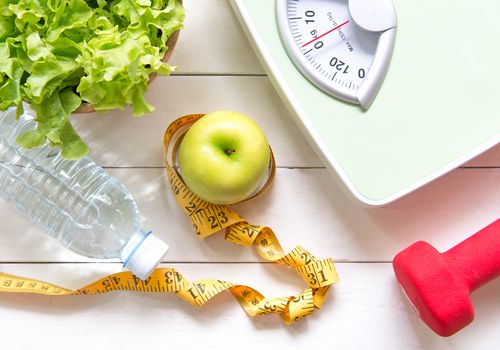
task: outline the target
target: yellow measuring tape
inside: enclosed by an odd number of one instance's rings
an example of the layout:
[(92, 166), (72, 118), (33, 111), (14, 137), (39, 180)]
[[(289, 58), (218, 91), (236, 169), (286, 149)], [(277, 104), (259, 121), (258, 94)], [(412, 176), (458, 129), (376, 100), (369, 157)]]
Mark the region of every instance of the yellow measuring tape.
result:
[[(291, 323), (309, 315), (322, 306), (330, 285), (337, 282), (338, 278), (332, 259), (318, 260), (299, 245), (289, 253), (285, 254), (273, 231), (267, 227), (252, 225), (226, 206), (212, 204), (199, 198), (187, 188), (174, 165), (178, 146), (182, 137), (179, 133), (204, 115), (199, 114), (182, 117), (170, 124), (165, 133), (164, 141), (167, 175), (177, 201), (191, 221), (198, 237), (203, 238), (222, 230), (226, 230), (225, 240), (244, 246), (255, 246), (258, 252), (265, 260), (288, 266), (296, 271), (308, 286), (296, 297), (292, 296), (273, 298), (267, 298), (251, 287), (213, 279), (203, 279), (192, 283), (185, 279), (179, 272), (172, 268), (157, 268), (148, 279), (142, 280), (128, 271), (112, 274), (76, 290), (71, 290), (41, 281), (0, 273), (0, 292), (33, 293), (54, 296), (100, 294), (120, 290), (141, 292), (174, 293), (195, 307), (201, 306), (220, 293), (227, 290), (234, 296), (248, 315), (253, 317), (264, 314), (278, 313), (286, 323)], [(268, 181), (256, 195), (267, 189), (272, 183), (275, 172), (274, 158), (272, 156)], [(179, 136), (175, 141), (170, 162), (169, 147), (175, 136)]]

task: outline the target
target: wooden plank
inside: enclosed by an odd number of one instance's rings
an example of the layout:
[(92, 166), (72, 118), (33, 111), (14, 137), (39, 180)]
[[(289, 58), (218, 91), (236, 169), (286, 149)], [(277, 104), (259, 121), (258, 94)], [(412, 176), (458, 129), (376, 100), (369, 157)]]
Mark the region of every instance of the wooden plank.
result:
[(311, 149), (279, 99), (267, 77), (162, 77), (155, 80), (150, 89), (148, 100), (158, 108), (153, 114), (138, 119), (132, 117), (130, 111), (112, 111), (105, 115), (95, 113), (78, 115), (73, 118), (77, 128), (92, 149), (91, 157), (102, 166), (138, 167), (164, 166), (162, 147), (163, 133), (170, 122), (179, 117), (187, 114), (206, 113), (222, 109), (238, 111), (248, 115), (261, 125), (275, 152), (279, 166), (323, 166)]
[[(264, 130), (276, 154), (278, 166), (285, 167), (319, 167), (323, 166), (287, 112), (267, 77), (161, 77), (152, 82), (148, 96), (149, 101), (158, 108), (150, 115), (138, 119), (132, 117), (130, 111), (112, 111), (105, 115), (96, 113), (76, 115), (73, 119), (77, 128), (92, 149), (91, 157), (101, 165), (115, 167), (159, 167), (164, 165), (162, 149), (163, 132), (169, 123), (178, 117), (188, 114), (209, 112), (223, 109), (239, 111), (253, 118)], [(500, 147), (497, 147), (486, 155), (475, 160), (471, 165), (478, 166), (500, 166)]]
[(170, 63), (178, 66), (177, 74), (215, 74), (219, 75), (244, 74), (265, 74), (244, 33), (228, 1), (224, 0), (184, 0), (186, 12), (185, 28), (181, 31), (178, 43), (171, 58)]
[[(265, 316), (250, 320), (230, 295), (225, 293), (198, 310), (173, 295), (139, 294), (121, 292), (97, 296), (65, 297), (49, 297), (30, 295), (0, 294), (0, 323), (3, 347), (19, 349), (49, 346), (54, 349), (83, 349), (94, 348), (131, 349), (166, 346), (173, 348), (206, 349), (250, 349), (282, 347), (293, 343), (295, 348), (382, 349), (440, 349), (495, 349), (500, 347), (498, 328), (500, 324), (500, 280), (495, 281), (472, 295), (476, 310), (476, 321), (460, 333), (450, 338), (442, 338), (435, 335), (418, 319), (400, 291), (394, 278), (390, 264), (338, 264), (341, 283), (334, 286), (324, 308), (305, 320), (286, 327), (277, 316)], [(215, 277), (249, 284), (270, 296), (296, 295), (304, 286), (301, 282), (278, 266), (264, 266), (260, 264), (179, 264), (174, 266), (190, 280), (208, 277)], [(106, 274), (120, 270), (120, 266), (112, 264), (63, 264), (21, 265), (0, 265), (0, 271), (36, 277), (70, 287), (79, 287)]]
[[(365, 209), (345, 196), (324, 169), (279, 169), (274, 187), (258, 199), (236, 206), (236, 210), (253, 223), (268, 225), (275, 230), (284, 248), (289, 250), (299, 243), (318, 257), (332, 257), (339, 261), (390, 261), (397, 252), (417, 240), (428, 240), (440, 249), (447, 249), (499, 217), (500, 199), (500, 169), (460, 169), (393, 204), (384, 208)], [(172, 246), (166, 261), (183, 262), (251, 262), (260, 261), (255, 252), (223, 241), (223, 232), (202, 241), (195, 237), (189, 221), (183, 214), (169, 191), (163, 169), (110, 169), (110, 173), (122, 181), (136, 198), (146, 222), (143, 228), (150, 229)], [(2, 227), (0, 238), (0, 261), (69, 261), (87, 261), (81, 257), (62, 248), (38, 229), (31, 225), (8, 204), (0, 203), (0, 220)]]

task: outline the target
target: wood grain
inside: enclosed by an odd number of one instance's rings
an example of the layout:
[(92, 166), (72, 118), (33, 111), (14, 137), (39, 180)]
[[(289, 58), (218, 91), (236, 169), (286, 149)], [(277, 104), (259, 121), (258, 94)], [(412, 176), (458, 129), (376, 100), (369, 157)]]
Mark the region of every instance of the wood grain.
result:
[(171, 64), (178, 65), (177, 75), (242, 75), (265, 74), (232, 10), (228, 0), (185, 0), (184, 5), (186, 9), (186, 18), (184, 28), (181, 32), (179, 41), (171, 60)]
[[(277, 317), (248, 318), (231, 296), (224, 294), (197, 311), (173, 295), (150, 295), (119, 292), (103, 296), (54, 298), (41, 296), (0, 294), (1, 349), (32, 349), (36, 347), (56, 349), (85, 349), (94, 348), (127, 349), (169, 347), (177, 349), (251, 349), (274, 348), (403, 349), (500, 349), (498, 330), (500, 323), (500, 279), (472, 294), (478, 320), (457, 335), (447, 339), (436, 336), (422, 324), (402, 295), (394, 278), (390, 262), (395, 253), (417, 240), (427, 240), (441, 250), (445, 250), (497, 218), (500, 211), (500, 145), (456, 170), (397, 202), (383, 208), (363, 208), (349, 199), (333, 181), (290, 118), (260, 65), (226, 0), (185, 0), (187, 19), (171, 62), (180, 66), (174, 76), (157, 78), (151, 85), (148, 98), (158, 109), (149, 116), (135, 120), (129, 111), (114, 111), (106, 115), (91, 114), (75, 118), (77, 128), (92, 147), (91, 156), (127, 186), (138, 201), (147, 228), (151, 228), (172, 247), (165, 262), (181, 271), (190, 279), (212, 277), (250, 284), (268, 296), (292, 295), (304, 287), (296, 275), (282, 267), (263, 263), (253, 251), (225, 242), (221, 233), (202, 241), (194, 237), (189, 224), (169, 192), (163, 167), (162, 134), (169, 122), (182, 115), (228, 109), (246, 113), (260, 124), (270, 139), (279, 166), (276, 183), (270, 192), (255, 201), (237, 206), (237, 211), (253, 222), (273, 227), (286, 250), (300, 243), (318, 257), (334, 257), (341, 280), (334, 288), (323, 310), (308, 319), (287, 328)], [(106, 261), (96, 262), (69, 252), (32, 225), (7, 203), (0, 202), (0, 271), (42, 279), (69, 287), (78, 287), (102, 276), (122, 269), (121, 264)]]
[[(495, 349), (499, 348), (498, 325), (500, 321), (500, 279), (483, 288), (473, 295), (477, 319), (472, 325), (450, 338), (437, 337), (423, 325), (405, 300), (394, 279), (390, 264), (338, 264), (341, 282), (333, 287), (323, 309), (306, 319), (289, 326), (284, 325), (278, 317), (269, 315), (251, 320), (229, 294), (223, 294), (198, 310), (173, 295), (116, 292), (108, 295), (73, 297), (49, 297), (30, 295), (0, 295), (0, 311), (2, 315), (2, 345), (15, 349), (40, 348), (85, 350), (91, 348), (127, 349), (168, 347), (175, 349), (261, 349), (274, 348), (375, 349), (395, 350), (410, 349), (443, 350)], [(277, 266), (238, 264), (178, 264), (172, 265), (192, 280), (211, 277), (248, 283), (269, 296), (293, 295), (303, 287), (297, 277)], [(0, 270), (18, 274), (27, 274), (71, 287), (78, 287), (99, 277), (120, 270), (119, 264), (60, 264), (27, 265), (9, 264), (0, 266)]]
[[(95, 161), (103, 166), (114, 167), (160, 167), (164, 166), (161, 144), (164, 130), (171, 121), (186, 114), (203, 113), (219, 110), (234, 110), (246, 114), (252, 118), (261, 126), (268, 137), (275, 153), (278, 167), (324, 167), (313, 151), (287, 112), (267, 77), (242, 76), (175, 76), (158, 78), (151, 84), (147, 99), (158, 108), (150, 115), (139, 118), (132, 117), (130, 110), (123, 111), (117, 110), (104, 114), (93, 113), (76, 115), (73, 119), (75, 126), (92, 149), (91, 156)], [(469, 164), (478, 167), (500, 167), (500, 145)]]
[[(447, 249), (496, 219), (500, 208), (500, 169), (459, 169), (401, 200), (384, 208), (363, 208), (346, 197), (324, 169), (278, 169), (275, 183), (272, 189), (261, 197), (235, 207), (238, 212), (252, 222), (273, 227), (285, 249), (291, 249), (297, 244), (301, 244), (318, 257), (331, 257), (338, 261), (390, 261), (397, 252), (417, 240), (427, 240), (440, 249)], [(124, 183), (135, 197), (145, 221), (144, 228), (151, 229), (171, 246), (166, 261), (183, 262), (256, 262), (261, 261), (253, 251), (225, 242), (222, 232), (203, 241), (195, 237), (190, 223), (181, 211), (168, 188), (164, 169), (133, 169), (109, 169), (110, 173)], [(91, 261), (67, 251), (31, 224), (7, 203), (0, 203), (0, 220), (2, 227), (0, 238), (0, 262), (41, 261)]]

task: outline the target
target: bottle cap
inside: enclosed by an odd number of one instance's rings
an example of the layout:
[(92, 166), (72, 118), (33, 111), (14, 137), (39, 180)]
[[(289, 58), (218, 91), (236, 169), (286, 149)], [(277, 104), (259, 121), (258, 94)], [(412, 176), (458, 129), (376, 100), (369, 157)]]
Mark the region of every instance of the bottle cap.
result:
[(135, 249), (131, 254), (124, 265), (126, 267), (130, 269), (135, 275), (141, 279), (145, 279), (150, 276), (153, 271), (168, 251), (169, 250), (169, 246), (151, 233), (147, 233), (145, 238), (143, 240)]

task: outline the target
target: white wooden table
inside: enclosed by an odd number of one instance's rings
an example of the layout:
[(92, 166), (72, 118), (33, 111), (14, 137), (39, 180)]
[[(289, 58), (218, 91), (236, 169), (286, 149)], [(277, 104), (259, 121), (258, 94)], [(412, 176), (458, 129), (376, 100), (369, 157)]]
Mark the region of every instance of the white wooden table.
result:
[[(114, 349), (160, 348), (219, 349), (249, 348), (290, 345), (294, 348), (321, 347), (346, 349), (500, 349), (500, 280), (496, 280), (472, 295), (477, 321), (451, 339), (438, 337), (423, 325), (404, 298), (394, 278), (390, 262), (397, 252), (417, 240), (427, 240), (443, 251), (499, 217), (500, 207), (500, 146), (494, 149), (424, 188), (385, 208), (367, 209), (351, 201), (332, 180), (288, 115), (256, 58), (226, 0), (185, 0), (188, 16), (172, 61), (180, 67), (174, 76), (159, 78), (151, 86), (149, 100), (158, 107), (155, 113), (141, 119), (132, 119), (129, 112), (116, 111), (105, 116), (89, 115), (79, 118), (77, 126), (92, 147), (92, 157), (123, 182), (134, 194), (149, 228), (172, 246), (163, 265), (178, 268), (189, 280), (210, 277), (251, 285), (268, 296), (296, 295), (304, 286), (297, 276), (285, 268), (265, 263), (251, 250), (224, 242), (222, 233), (201, 241), (195, 238), (189, 223), (169, 192), (165, 177), (161, 141), (164, 128), (178, 116), (224, 109), (240, 111), (254, 118), (264, 129), (276, 154), (278, 167), (276, 183), (270, 192), (253, 202), (237, 206), (237, 211), (254, 222), (274, 227), (286, 251), (301, 243), (319, 258), (334, 257), (342, 281), (334, 286), (324, 308), (307, 319), (286, 327), (276, 315), (250, 319), (227, 292), (197, 311), (174, 295), (137, 294), (118, 292), (100, 296), (76, 297), (48, 297), (33, 295), (0, 295), (0, 349), (44, 348), (59, 349), (87, 349), (91, 347)], [(121, 265), (116, 262), (96, 262), (66, 251), (3, 201), (0, 205), (0, 271), (38, 278), (68, 287), (80, 287), (106, 274), (121, 271)]]

